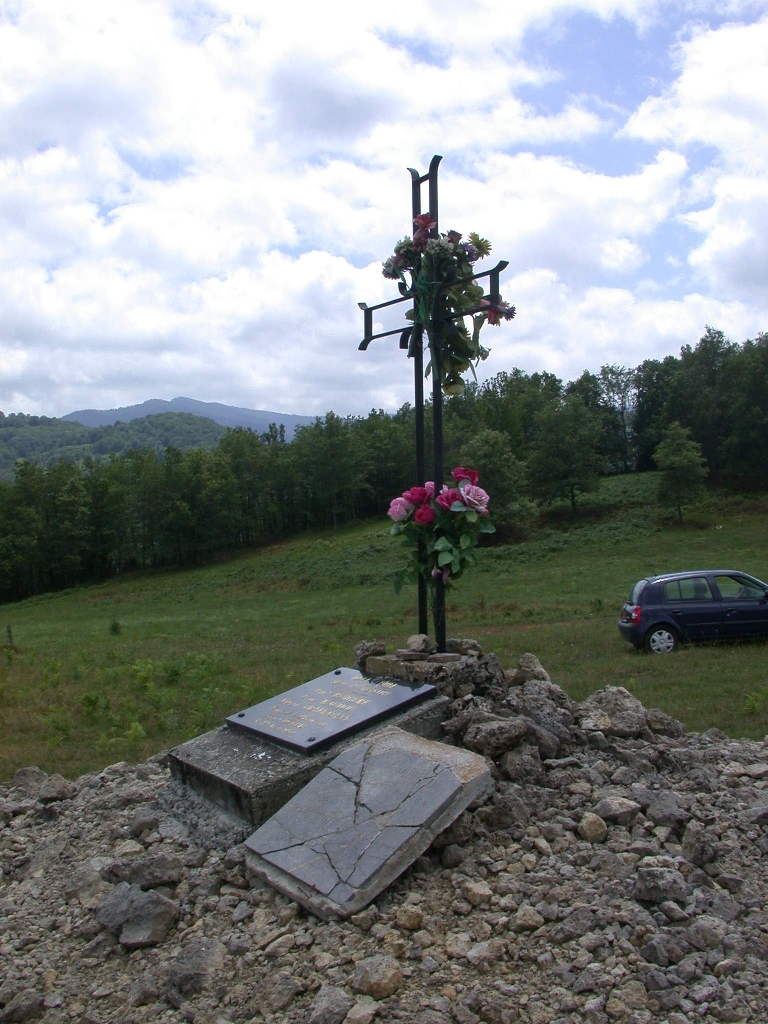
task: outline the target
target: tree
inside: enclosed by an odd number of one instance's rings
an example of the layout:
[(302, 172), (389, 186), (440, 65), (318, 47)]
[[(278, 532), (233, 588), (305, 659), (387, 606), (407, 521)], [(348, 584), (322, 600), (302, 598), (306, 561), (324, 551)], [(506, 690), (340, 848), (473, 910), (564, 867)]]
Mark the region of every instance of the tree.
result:
[(367, 418), (358, 420), (354, 425), (354, 434), (365, 455), (366, 475), (366, 486), (360, 497), (360, 510), (363, 515), (381, 515), (385, 513), (393, 497), (415, 483), (424, 483), (415, 479), (414, 431), (412, 422), (399, 422), (381, 410), (371, 410)]
[(292, 446), (301, 476), (306, 514), (314, 526), (332, 525), (335, 530), (340, 520), (354, 517), (356, 496), (366, 488), (366, 452), (354, 428), (352, 417), (342, 418), (330, 411), (323, 419), (317, 418), (315, 423), (297, 428)]
[(48, 584), (54, 588), (73, 585), (81, 580), (81, 568), (88, 537), (88, 498), (80, 465), (61, 461), (45, 470), (44, 531), (43, 547)]
[(475, 468), (480, 475), (480, 484), (490, 494), (494, 513), (518, 499), (525, 489), (525, 465), (514, 456), (509, 438), (500, 431), (486, 429), (480, 431), (460, 449), (458, 460), (459, 465)]
[(486, 428), (503, 433), (509, 438), (513, 451), (518, 458), (525, 459), (535, 431), (534, 423), (537, 411), (561, 399), (563, 389), (561, 380), (549, 372), (529, 374), (515, 367), (510, 373), (502, 372), (480, 385), (466, 387), (464, 395), (452, 399), (446, 404), (445, 423), (449, 433), (453, 419), (461, 418), (466, 434), (460, 437), (458, 446), (467, 442), (478, 429)]
[(475, 468), (480, 473), (480, 484), (489, 494), (491, 499), (490, 510), (499, 538), (503, 540), (523, 539), (537, 512), (537, 505), (527, 497), (527, 477), (525, 463), (514, 456), (510, 438), (500, 431), (485, 429), (480, 431), (460, 449), (457, 461), (459, 465)]
[(611, 379), (611, 371), (620, 371), (621, 368), (607, 367), (603, 366), (598, 377), (586, 369), (576, 381), (568, 383), (564, 394), (578, 399), (594, 416), (600, 427), (600, 454), (608, 471), (613, 472), (626, 471), (628, 459), (627, 454), (628, 448), (620, 414), (614, 403), (615, 396), (609, 383)]
[(652, 468), (654, 451), (661, 440), (663, 432), (669, 421), (670, 391), (679, 362), (674, 356), (668, 356), (662, 361), (650, 359), (640, 364), (634, 371), (635, 404), (632, 422), (633, 439), (636, 458), (636, 468), (641, 471), (646, 471)]
[(597, 489), (603, 464), (600, 454), (601, 431), (599, 418), (583, 404), (578, 396), (569, 396), (563, 401), (545, 408), (535, 417), (536, 432), (528, 460), (529, 490), (533, 497), (549, 502), (566, 497), (575, 516), (577, 495)]
[(725, 428), (718, 449), (721, 478), (742, 487), (768, 488), (768, 334), (762, 333), (754, 340), (748, 340), (725, 360), (720, 377), (721, 404), (724, 411)]
[(669, 396), (670, 422), (674, 420), (689, 428), (693, 439), (699, 443), (707, 465), (715, 473), (721, 468), (719, 449), (729, 429), (728, 402), (724, 391), (726, 365), (740, 351), (739, 346), (728, 341), (723, 332), (707, 326), (705, 333), (693, 350), (690, 345), (683, 346), (675, 373), (672, 378)]
[(701, 453), (701, 446), (691, 439), (690, 430), (673, 421), (664, 433), (663, 438), (654, 453), (654, 460), (662, 475), (659, 482), (658, 496), (660, 503), (676, 507), (678, 522), (682, 522), (682, 508), (699, 498), (704, 492), (703, 481), (708, 472)]
[(613, 450), (607, 453), (612, 463), (617, 462), (624, 473), (630, 471), (631, 453), (630, 433), (633, 401), (635, 390), (635, 370), (626, 367), (615, 365), (603, 365), (600, 371), (600, 381), (603, 400), (609, 413), (606, 421), (615, 423), (611, 436)]

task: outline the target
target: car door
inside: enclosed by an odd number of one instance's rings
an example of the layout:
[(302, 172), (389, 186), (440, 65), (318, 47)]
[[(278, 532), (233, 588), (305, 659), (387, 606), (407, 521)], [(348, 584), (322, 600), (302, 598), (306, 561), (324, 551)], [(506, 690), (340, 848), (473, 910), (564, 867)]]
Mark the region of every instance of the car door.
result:
[(702, 576), (680, 578), (666, 581), (663, 585), (663, 593), (665, 605), (672, 620), (684, 636), (691, 640), (703, 640), (716, 639), (722, 635), (723, 621), (722, 603), (715, 596), (707, 576)]
[(768, 635), (768, 602), (765, 591), (758, 581), (736, 573), (714, 575), (715, 587), (719, 592), (723, 609), (723, 636), (731, 638), (746, 637), (760, 635)]

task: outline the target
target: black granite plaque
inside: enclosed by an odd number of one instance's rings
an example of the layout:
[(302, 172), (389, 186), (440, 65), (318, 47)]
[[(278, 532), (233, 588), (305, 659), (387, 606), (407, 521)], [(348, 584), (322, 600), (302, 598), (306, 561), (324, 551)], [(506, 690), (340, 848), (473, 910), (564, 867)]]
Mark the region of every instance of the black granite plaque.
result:
[(411, 683), (384, 678), (366, 678), (358, 670), (342, 667), (226, 718), (230, 728), (254, 734), (303, 753), (313, 752), (431, 696), (438, 691), (430, 684)]

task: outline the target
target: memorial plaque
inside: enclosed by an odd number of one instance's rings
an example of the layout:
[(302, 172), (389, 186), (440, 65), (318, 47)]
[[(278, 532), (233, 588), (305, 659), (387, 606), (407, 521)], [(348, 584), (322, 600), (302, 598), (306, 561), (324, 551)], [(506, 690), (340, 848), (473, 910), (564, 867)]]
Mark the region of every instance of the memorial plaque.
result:
[(435, 686), (383, 678), (366, 678), (358, 670), (342, 667), (226, 718), (227, 725), (231, 728), (264, 738), (303, 753), (311, 753), (344, 737), (436, 694)]

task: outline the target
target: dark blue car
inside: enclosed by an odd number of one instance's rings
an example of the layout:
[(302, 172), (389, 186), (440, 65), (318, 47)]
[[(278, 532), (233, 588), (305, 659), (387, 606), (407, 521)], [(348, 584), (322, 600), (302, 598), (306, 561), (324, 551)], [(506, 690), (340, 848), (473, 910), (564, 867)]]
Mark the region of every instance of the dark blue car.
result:
[(671, 653), (680, 643), (712, 640), (768, 636), (768, 584), (741, 571), (730, 569), (718, 569), (676, 573), (645, 577), (635, 583), (622, 609), (618, 626), (622, 637), (637, 647), (656, 654)]

